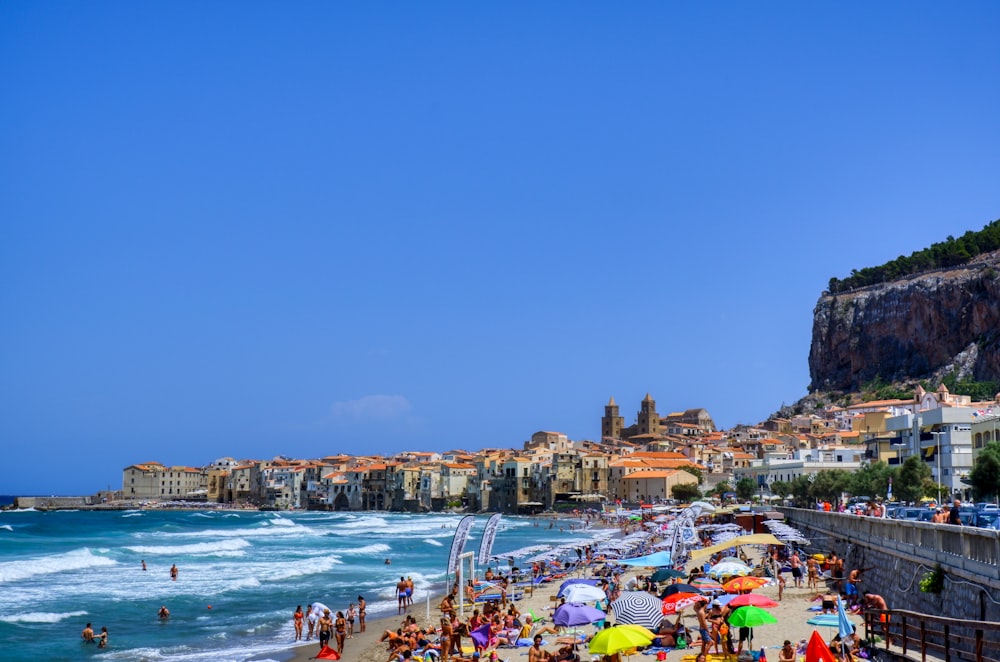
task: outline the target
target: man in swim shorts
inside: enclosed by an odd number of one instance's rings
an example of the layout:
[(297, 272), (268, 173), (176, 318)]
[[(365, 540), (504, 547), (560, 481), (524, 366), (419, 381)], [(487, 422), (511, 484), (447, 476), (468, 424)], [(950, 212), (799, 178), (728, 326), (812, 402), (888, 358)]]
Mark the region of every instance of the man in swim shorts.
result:
[(323, 647), (328, 646), (332, 633), (334, 625), (330, 609), (325, 609), (323, 615), (318, 622), (318, 632), (320, 647), (321, 651)]
[(405, 578), (401, 576), (395, 590), (398, 603), (398, 613), (402, 613), (406, 610), (407, 602), (406, 589), (407, 591), (407, 583)]

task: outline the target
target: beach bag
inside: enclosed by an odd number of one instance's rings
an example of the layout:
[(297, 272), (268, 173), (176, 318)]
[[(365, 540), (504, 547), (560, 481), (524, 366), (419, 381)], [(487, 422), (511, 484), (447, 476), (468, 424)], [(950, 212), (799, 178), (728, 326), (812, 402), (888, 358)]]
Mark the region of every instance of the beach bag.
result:
[(665, 651), (658, 651), (656, 655), (656, 659), (660, 662), (661, 662), (665, 661), (667, 657)]
[(681, 635), (676, 638), (676, 649), (687, 649), (687, 642), (684, 636)]

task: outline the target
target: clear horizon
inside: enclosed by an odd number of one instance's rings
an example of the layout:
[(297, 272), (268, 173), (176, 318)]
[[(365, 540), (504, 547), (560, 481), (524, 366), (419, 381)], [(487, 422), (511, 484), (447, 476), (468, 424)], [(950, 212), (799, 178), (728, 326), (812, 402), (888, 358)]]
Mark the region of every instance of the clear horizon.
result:
[(120, 485), (123, 467), (146, 461), (199, 466), (225, 455), (268, 458), (519, 446), (537, 430), (558, 430), (573, 439), (597, 439), (604, 406), (613, 395), (629, 424), (647, 392), (663, 414), (703, 406), (721, 427), (755, 422), (806, 395), (813, 306), (830, 279), (907, 254), (1000, 218), (997, 58), (993, 45), (1000, 7), (990, 2), (820, 5), (521, 4), (223, 3), (55, 3), (0, 4), (0, 68), (8, 93), (0, 111), (0, 286), (4, 463), (0, 492), (81, 494)]

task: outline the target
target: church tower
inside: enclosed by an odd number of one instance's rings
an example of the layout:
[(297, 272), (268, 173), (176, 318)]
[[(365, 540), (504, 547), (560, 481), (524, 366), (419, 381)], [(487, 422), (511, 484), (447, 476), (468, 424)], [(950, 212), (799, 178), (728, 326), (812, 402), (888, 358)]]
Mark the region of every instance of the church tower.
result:
[(605, 406), (605, 413), (601, 420), (601, 438), (609, 438), (621, 439), (622, 430), (624, 426), (624, 419), (619, 414), (619, 408), (616, 403), (613, 396), (609, 400), (609, 404)]
[(655, 402), (648, 393), (647, 393), (641, 404), (641, 408), (637, 415), (637, 420), (638, 434), (660, 434), (660, 419), (656, 411)]

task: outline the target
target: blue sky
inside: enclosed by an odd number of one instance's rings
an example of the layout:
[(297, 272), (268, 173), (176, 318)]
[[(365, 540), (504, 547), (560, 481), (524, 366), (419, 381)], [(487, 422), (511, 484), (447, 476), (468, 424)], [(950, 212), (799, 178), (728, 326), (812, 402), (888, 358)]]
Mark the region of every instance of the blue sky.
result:
[(1000, 10), (998, 3), (636, 3), (18, 2), (0, 3), (0, 307), (1, 494), (82, 493), (121, 485), (121, 469), (141, 460), (200, 466), (222, 455), (259, 458), (519, 445), (536, 430), (560, 430), (575, 439), (597, 438), (604, 404), (614, 395), (629, 424), (648, 391), (662, 412), (705, 406), (721, 426), (755, 421), (806, 394), (812, 309), (828, 281), (1000, 218), (1000, 56), (995, 46)]

